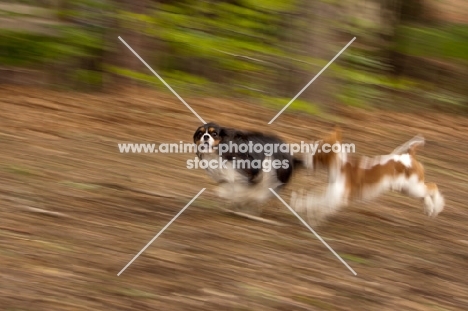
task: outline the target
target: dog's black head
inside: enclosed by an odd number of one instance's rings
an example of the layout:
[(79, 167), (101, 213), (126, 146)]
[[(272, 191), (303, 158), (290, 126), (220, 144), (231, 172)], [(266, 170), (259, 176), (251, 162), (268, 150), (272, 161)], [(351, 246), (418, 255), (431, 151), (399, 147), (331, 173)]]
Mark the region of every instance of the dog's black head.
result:
[(222, 139), (226, 134), (224, 129), (217, 124), (212, 122), (201, 126), (195, 131), (193, 138), (194, 142), (198, 149), (200, 145), (204, 146), (204, 151), (209, 153), (214, 151), (214, 147), (217, 147), (222, 140)]

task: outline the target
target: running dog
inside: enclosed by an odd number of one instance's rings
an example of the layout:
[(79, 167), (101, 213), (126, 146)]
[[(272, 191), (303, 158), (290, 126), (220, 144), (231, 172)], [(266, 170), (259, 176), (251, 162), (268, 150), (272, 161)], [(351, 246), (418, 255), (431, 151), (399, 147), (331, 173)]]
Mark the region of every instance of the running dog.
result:
[[(444, 209), (445, 201), (443, 196), (435, 183), (426, 183), (423, 165), (416, 158), (416, 150), (424, 145), (425, 141), (423, 137), (419, 135), (395, 149), (391, 154), (372, 157), (353, 158), (348, 155), (343, 148), (333, 148), (327, 153), (321, 152), (306, 154), (304, 161), (307, 168), (314, 171), (319, 167), (325, 167), (328, 172), (328, 187), (322, 196), (304, 195), (293, 192), (291, 198), (291, 206), (301, 212), (305, 212), (310, 216), (321, 218), (334, 212), (341, 208), (349, 205), (351, 201), (361, 200), (368, 201), (376, 198), (389, 191), (395, 191), (414, 198), (419, 198), (423, 203), (425, 215), (435, 217)], [(337, 127), (327, 138), (317, 142), (319, 146), (318, 151), (325, 144), (342, 146), (342, 138), (341, 129)]]

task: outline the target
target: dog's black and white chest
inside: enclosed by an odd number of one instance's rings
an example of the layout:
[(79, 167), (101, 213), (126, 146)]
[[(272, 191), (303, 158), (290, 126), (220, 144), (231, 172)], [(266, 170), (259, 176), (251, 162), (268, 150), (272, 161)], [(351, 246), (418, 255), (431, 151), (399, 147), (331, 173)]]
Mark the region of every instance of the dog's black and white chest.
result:
[(219, 186), (219, 195), (232, 201), (249, 200), (262, 201), (271, 196), (270, 188), (275, 189), (289, 182), (293, 171), (293, 157), (288, 153), (280, 151), (279, 145), (285, 143), (277, 137), (256, 132), (248, 132), (219, 127), (215, 124), (211, 123), (198, 129), (194, 136), (194, 140), (197, 145), (206, 146), (210, 152), (198, 152), (199, 159), (205, 161), (204, 166), (207, 173)]
[(221, 156), (216, 153), (211, 153), (207, 154), (203, 154), (199, 155), (200, 160), (205, 162), (203, 166), (208, 175), (217, 183), (248, 183), (249, 179), (244, 171), (240, 171), (236, 166), (236, 161), (231, 160), (225, 157)]
[[(288, 153), (275, 151), (284, 142), (275, 137), (267, 136), (255, 133), (250, 135), (244, 135), (241, 137), (227, 137), (222, 139), (215, 152), (207, 153), (200, 153), (199, 158), (206, 161), (205, 165), (207, 172), (215, 181), (232, 183), (237, 182), (242, 182), (254, 184), (261, 182), (267, 175), (271, 183), (287, 183), (291, 176), (293, 169), (293, 159)], [(268, 150), (267, 145), (274, 151), (266, 152)], [(242, 147), (248, 150), (243, 152)]]
[[(278, 170), (272, 169), (268, 171), (268, 164), (262, 163), (260, 169), (253, 171), (248, 168), (244, 168), (237, 159), (210, 154), (204, 154), (201, 159), (212, 160), (216, 162), (223, 161), (222, 166), (209, 166), (205, 169), (207, 173), (218, 185), (217, 190), (217, 195), (233, 203), (247, 204), (254, 203), (262, 203), (273, 196), (270, 188), (275, 190), (286, 183), (280, 180)], [(270, 161), (268, 157), (263, 161)]]

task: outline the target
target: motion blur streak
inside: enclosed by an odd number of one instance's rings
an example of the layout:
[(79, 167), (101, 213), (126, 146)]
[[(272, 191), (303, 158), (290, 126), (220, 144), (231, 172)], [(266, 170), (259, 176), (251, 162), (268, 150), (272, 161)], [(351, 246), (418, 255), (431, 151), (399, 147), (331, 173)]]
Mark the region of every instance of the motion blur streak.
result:
[[(382, 310), (466, 310), (468, 279), (461, 271), (468, 271), (468, 240), (466, 236), (468, 189), (468, 87), (468, 0), (387, 0), (383, 1), (289, 0), (185, 1), (129, 0), (0, 0), (0, 309), (50, 311), (101, 310), (129, 311), (170, 310)], [(425, 182), (435, 182), (444, 196), (446, 205), (438, 217), (428, 217), (420, 200), (389, 192), (372, 201), (357, 201), (315, 224), (315, 214), (296, 212), (359, 276), (349, 273), (331, 251), (318, 242), (274, 194), (250, 219), (224, 210), (229, 203), (217, 197), (215, 184), (203, 169), (194, 169), (196, 152), (161, 152), (162, 143), (193, 143), (193, 132), (207, 121), (229, 128), (254, 130), (278, 135), (286, 144), (318, 142), (337, 125), (343, 129), (343, 142), (355, 145), (355, 157), (385, 155), (419, 133), (426, 141), (417, 154), (424, 167)], [(295, 171), (288, 185), (274, 192), (290, 205), (292, 192), (302, 189), (317, 197), (329, 188), (326, 170)], [(203, 188), (207, 189), (119, 276), (115, 275)], [(325, 67), (352, 39), (356, 38), (329, 66)], [(271, 125), (267, 123), (291, 102)], [(118, 144), (126, 144), (128, 152), (121, 152)], [(130, 143), (142, 152), (133, 152)], [(304, 88), (322, 70), (321, 75)]]

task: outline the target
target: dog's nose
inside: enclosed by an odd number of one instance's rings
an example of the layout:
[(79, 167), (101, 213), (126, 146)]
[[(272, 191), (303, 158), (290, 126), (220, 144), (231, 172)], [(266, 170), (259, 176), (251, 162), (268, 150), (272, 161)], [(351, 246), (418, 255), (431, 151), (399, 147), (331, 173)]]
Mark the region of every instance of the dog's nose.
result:
[(205, 140), (209, 140), (210, 136), (211, 135), (205, 134), (203, 136), (204, 141)]

